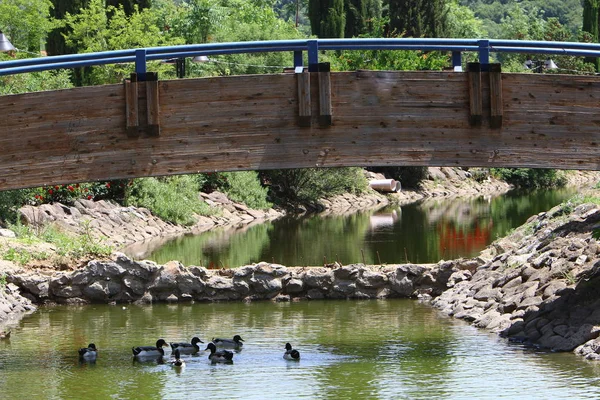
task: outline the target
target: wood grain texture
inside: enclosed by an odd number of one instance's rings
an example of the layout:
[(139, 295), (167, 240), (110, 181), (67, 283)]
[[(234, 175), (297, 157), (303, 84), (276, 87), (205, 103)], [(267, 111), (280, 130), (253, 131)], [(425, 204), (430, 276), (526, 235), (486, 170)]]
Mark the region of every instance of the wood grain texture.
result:
[(310, 86), (311, 88), (310, 79), (310, 73), (305, 72), (295, 74), (297, 81), (297, 90), (298, 112), (298, 125), (302, 127), (311, 127), (311, 105)]
[[(490, 129), (490, 90), (488, 73), (481, 73), (482, 125), (474, 128), (469, 124), (470, 104), (468, 74), (451, 72), (357, 72), (331, 73), (331, 104), (334, 114), (331, 127), (318, 126), (319, 104), (314, 100), (310, 106), (311, 127), (298, 127), (299, 100), (296, 74), (286, 74), (158, 81), (161, 135), (153, 136), (143, 133), (137, 138), (128, 138), (125, 85), (110, 85), (0, 97), (0, 109), (5, 117), (0, 120), (0, 190), (64, 183), (214, 171), (271, 169), (304, 167), (373, 166), (377, 165), (519, 167), (600, 170), (600, 79), (588, 76), (529, 74), (502, 74), (502, 127)], [(139, 82), (140, 109), (146, 114), (146, 85)], [(312, 99), (319, 96), (318, 79), (312, 79), (309, 86)]]
[(489, 64), (490, 104), (490, 124), (491, 128), (496, 129), (502, 127), (503, 111), (502, 92), (501, 69), (501, 64)]

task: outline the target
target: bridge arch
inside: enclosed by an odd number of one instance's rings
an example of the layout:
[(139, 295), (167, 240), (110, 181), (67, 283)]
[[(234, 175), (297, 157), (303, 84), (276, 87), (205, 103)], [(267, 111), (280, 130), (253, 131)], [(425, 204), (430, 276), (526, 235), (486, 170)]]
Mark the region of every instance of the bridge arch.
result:
[[(135, 73), (125, 83), (0, 97), (0, 190), (63, 183), (216, 171), (379, 165), (517, 167), (599, 170), (600, 119), (598, 115), (600, 82), (596, 76), (501, 73), (499, 65), (489, 63), (490, 52), (516, 52), (600, 56), (600, 45), (584, 43), (504, 41), (465, 39), (323, 39), (193, 45), (61, 56), (0, 62), (0, 75), (119, 62), (135, 63)], [(160, 80), (146, 69), (146, 61), (190, 56), (287, 50), (295, 53), (296, 73), (172, 80)], [(454, 70), (438, 72), (372, 71), (332, 72), (318, 60), (319, 50), (384, 49), (440, 50), (453, 53)], [(460, 56), (464, 51), (478, 52), (480, 61), (461, 72)], [(306, 57), (309, 68), (302, 67)]]

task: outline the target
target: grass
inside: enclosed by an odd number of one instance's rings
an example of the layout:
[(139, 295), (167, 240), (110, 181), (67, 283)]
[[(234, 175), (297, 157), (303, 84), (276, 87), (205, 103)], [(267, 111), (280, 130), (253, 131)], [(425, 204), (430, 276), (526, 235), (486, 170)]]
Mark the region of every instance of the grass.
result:
[[(77, 259), (108, 256), (112, 253), (112, 247), (104, 243), (102, 239), (98, 239), (93, 236), (90, 222), (86, 221), (83, 226), (83, 233), (76, 235), (61, 230), (53, 225), (48, 225), (38, 229), (20, 224), (9, 226), (18, 235), (16, 240), (9, 242), (0, 249), (0, 255), (2, 259), (22, 265), (26, 265), (32, 262), (49, 260), (54, 263), (63, 263), (68, 259)], [(52, 244), (52, 251), (40, 251), (32, 250), (29, 246), (35, 246), (43, 243)]]

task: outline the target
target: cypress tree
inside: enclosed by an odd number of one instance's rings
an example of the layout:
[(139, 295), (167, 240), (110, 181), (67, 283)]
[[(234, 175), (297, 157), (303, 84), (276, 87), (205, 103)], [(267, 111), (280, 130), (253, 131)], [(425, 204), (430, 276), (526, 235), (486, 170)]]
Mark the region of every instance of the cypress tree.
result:
[(340, 38), (344, 37), (345, 25), (346, 18), (344, 10), (344, 0), (309, 0), (309, 16), (311, 27), (311, 32), (321, 38)]
[(447, 26), (446, 21), (447, 13), (446, 0), (388, 0), (388, 8), (391, 30), (395, 30), (399, 34), (403, 34), (409, 37), (444, 37), (447, 32)]
[[(66, 46), (63, 33), (66, 33), (66, 27), (55, 29), (49, 33), (46, 44), (46, 50), (49, 55), (56, 55), (69, 54), (75, 52), (75, 49), (71, 49)], [(53, 7), (50, 11), (53, 18), (57, 19), (61, 19), (68, 13), (73, 14), (77, 14), (81, 8), (85, 8), (88, 4), (90, 0), (52, 0)]]
[(381, 0), (345, 0), (346, 19), (345, 30), (345, 37), (355, 37), (360, 35), (369, 31), (370, 27), (370, 22), (374, 19), (381, 18), (382, 5)]
[[(583, 9), (583, 25), (582, 30), (590, 34), (593, 42), (599, 42), (599, 21), (600, 17), (599, 8), (599, 0), (584, 0)], [(597, 71), (599, 70), (600, 66), (599, 59), (594, 57), (586, 57), (586, 62), (594, 63)]]

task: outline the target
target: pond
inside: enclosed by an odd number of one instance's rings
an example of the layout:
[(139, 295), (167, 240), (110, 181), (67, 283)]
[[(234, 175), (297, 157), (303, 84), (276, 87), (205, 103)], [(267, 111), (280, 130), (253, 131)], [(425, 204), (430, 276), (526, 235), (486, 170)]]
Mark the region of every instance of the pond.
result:
[[(23, 320), (13, 330), (11, 339), (0, 341), (0, 391), (3, 399), (201, 399), (441, 399), (540, 399), (561, 398), (600, 399), (600, 365), (584, 362), (573, 354), (540, 353), (515, 345), (507, 344), (505, 340), (444, 316), (428, 305), (412, 300), (373, 300), (369, 301), (312, 301), (293, 303), (275, 303), (269, 302), (134, 306), (112, 306), (106, 305), (43, 308)], [(235, 354), (232, 364), (210, 364), (204, 351), (196, 356), (183, 356), (186, 366), (180, 373), (167, 364), (133, 361), (131, 346), (153, 345), (159, 337), (169, 341), (189, 341), (195, 335), (205, 342), (214, 336), (229, 337), (239, 333), (245, 341), (243, 350)], [(78, 361), (77, 349), (93, 341), (100, 350), (96, 363), (82, 363)], [(287, 361), (282, 358), (286, 341), (302, 352), (300, 362)]]
[(574, 195), (574, 189), (561, 190), (513, 191), (502, 196), (467, 199), (434, 200), (397, 207), (391, 207), (377, 211), (361, 212), (348, 215), (313, 215), (306, 217), (288, 217), (273, 221), (236, 228), (219, 228), (197, 235), (186, 235), (161, 244), (160, 248), (136, 246), (136, 251), (125, 249), (125, 253), (135, 258), (147, 258), (162, 264), (172, 260), (179, 260), (185, 265), (199, 265), (209, 267), (236, 267), (262, 261), (273, 262), (289, 266), (314, 266), (337, 261), (343, 264), (363, 262), (369, 264), (394, 263), (435, 263), (442, 259), (452, 259), (475, 256), (492, 242), (523, 223), (531, 216), (547, 210)]

